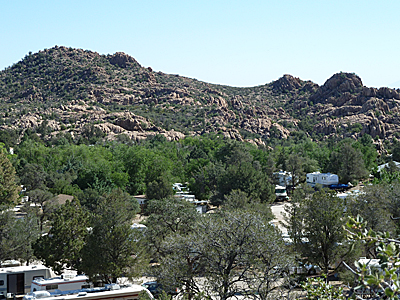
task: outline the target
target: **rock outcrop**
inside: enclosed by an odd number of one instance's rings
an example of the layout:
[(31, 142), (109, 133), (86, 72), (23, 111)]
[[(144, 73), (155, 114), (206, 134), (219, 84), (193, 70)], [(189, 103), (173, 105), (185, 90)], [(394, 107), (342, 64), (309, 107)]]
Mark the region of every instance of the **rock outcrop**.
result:
[(110, 56), (109, 60), (111, 64), (116, 65), (122, 68), (130, 67), (132, 66), (137, 67), (141, 67), (139, 63), (132, 57), (122, 52), (116, 52), (116, 53)]
[(400, 132), (400, 89), (364, 87), (360, 77), (351, 73), (338, 73), (329, 78), (322, 86), (287, 74), (269, 84), (252, 87), (241, 88), (212, 84), (177, 75), (167, 74), (143, 67), (132, 57), (122, 52), (111, 55), (101, 55), (95, 52), (57, 46), (28, 56), (13, 66), (0, 72), (0, 112), (2, 129), (16, 129), (21, 136), (25, 130), (29, 129), (45, 135), (52, 130), (50, 137), (66, 131), (77, 138), (88, 125), (101, 129), (110, 140), (123, 133), (136, 141), (160, 133), (170, 140), (180, 139), (187, 135), (199, 135), (212, 132), (228, 138), (240, 140), (252, 135), (248, 141), (261, 146), (271, 137), (285, 139), (297, 130), (308, 130), (307, 135), (314, 139), (323, 139), (333, 135), (357, 139), (364, 134), (369, 134), (376, 139), (391, 139)]

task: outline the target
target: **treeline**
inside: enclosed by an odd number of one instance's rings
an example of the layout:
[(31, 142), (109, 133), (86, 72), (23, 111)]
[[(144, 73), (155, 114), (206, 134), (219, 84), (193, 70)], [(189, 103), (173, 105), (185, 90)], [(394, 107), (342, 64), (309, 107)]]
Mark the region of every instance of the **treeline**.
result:
[[(379, 157), (372, 139), (369, 135), (365, 135), (358, 141), (348, 139), (340, 141), (313, 142), (304, 135), (294, 135), (288, 140), (283, 140), (274, 148), (257, 146), (224, 138), (217, 135), (210, 135), (198, 137), (187, 137), (179, 141), (169, 142), (163, 135), (157, 135), (139, 143), (134, 143), (124, 135), (118, 136), (117, 140), (112, 142), (104, 142), (100, 133), (93, 128), (88, 127), (81, 136), (73, 138), (68, 134), (60, 134), (44, 141), (38, 136), (45, 136), (34, 132), (27, 131), (18, 145), (12, 131), (0, 131), (0, 142), (4, 142), (6, 149), (14, 146), (14, 154), (11, 158), (21, 184), (25, 186), (28, 191), (43, 190), (56, 194), (66, 194), (75, 196), (84, 205), (90, 206), (93, 193), (100, 195), (117, 187), (133, 195), (150, 193), (150, 197), (158, 198), (171, 193), (170, 187), (173, 182), (187, 182), (197, 199), (211, 199), (213, 204), (219, 205), (233, 189), (240, 189), (256, 202), (269, 202), (274, 200), (273, 179), (273, 172), (280, 169), (292, 172), (294, 179), (300, 183), (305, 180), (305, 173), (316, 171), (336, 173), (344, 184), (368, 177), (374, 170), (378, 163), (386, 162), (389, 158), (383, 155)], [(393, 147), (395, 153), (397, 143)], [(157, 192), (151, 195), (152, 190)]]
[[(303, 136), (296, 135), (273, 149), (226, 139), (213, 135), (187, 138), (171, 143), (160, 135), (136, 144), (122, 137), (113, 142), (102, 142), (100, 138), (93, 145), (84, 137), (73, 139), (62, 135), (46, 142), (42, 141), (36, 133), (31, 132), (9, 153), (7, 144), (0, 152), (1, 178), (0, 202), (4, 205), (0, 217), (0, 260), (17, 259), (28, 262), (38, 258), (57, 272), (69, 268), (83, 272), (95, 280), (113, 282), (122, 275), (135, 276), (154, 275), (167, 287), (181, 286), (189, 298), (200, 295), (204, 292), (228, 299), (244, 289), (251, 290), (265, 298), (272, 296), (277, 299), (291, 292), (294, 285), (287, 270), (306, 258), (302, 263), (310, 262), (329, 272), (338, 260), (351, 263), (362, 254), (373, 257), (377, 255), (375, 248), (348, 242), (343, 228), (349, 215), (362, 215), (368, 221), (367, 229), (379, 231), (385, 229), (396, 235), (400, 231), (396, 218), (400, 216), (398, 208), (399, 172), (393, 165), (359, 196), (343, 200), (324, 190), (315, 192), (302, 185), (305, 173), (318, 170), (338, 173), (344, 180), (354, 181), (367, 177), (379, 163), (390, 157), (378, 156), (372, 140), (367, 134), (360, 141), (346, 140), (338, 142), (315, 143)], [(274, 200), (274, 186), (272, 173), (278, 169), (290, 171), (299, 181), (300, 186), (293, 191), (292, 200), (293, 205), (287, 208), (286, 224), (291, 241), (290, 245), (283, 239), (280, 231), (270, 223), (273, 217), (268, 204)], [(188, 182), (197, 199), (208, 199), (219, 208), (215, 214), (199, 215), (190, 203), (172, 197), (172, 182)], [(131, 229), (132, 221), (139, 209), (137, 201), (131, 196), (145, 193), (149, 198), (146, 223), (148, 229), (145, 236)], [(17, 221), (8, 208), (20, 200), (20, 183), (32, 202), (21, 208), (28, 215)], [(74, 195), (74, 200), (61, 206), (53, 197), (59, 194)], [(392, 149), (392, 159), (396, 158), (400, 144), (395, 142)], [(204, 278), (204, 286), (200, 287), (195, 279), (199, 276)], [(237, 286), (238, 281), (246, 284)]]

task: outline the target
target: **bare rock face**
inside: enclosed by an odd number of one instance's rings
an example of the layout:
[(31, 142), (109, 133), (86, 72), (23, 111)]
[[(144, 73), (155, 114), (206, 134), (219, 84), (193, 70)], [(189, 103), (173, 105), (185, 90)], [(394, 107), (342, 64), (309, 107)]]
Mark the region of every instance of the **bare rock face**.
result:
[(17, 120), (15, 124), (16, 126), (22, 128), (20, 129), (34, 128), (39, 127), (37, 126), (41, 123), (41, 119), (40, 121), (39, 116), (33, 115), (24, 115), (26, 116), (22, 116), (21, 119)]
[(161, 134), (165, 136), (167, 140), (172, 141), (176, 141), (181, 139), (185, 137), (185, 134), (182, 133), (174, 130), (172, 129), (173, 130), (162, 132)]
[(243, 141), (243, 139), (240, 133), (237, 129), (233, 128), (229, 128), (229, 129), (225, 127), (222, 127), (222, 133), (225, 138), (234, 139), (239, 141)]
[(350, 92), (354, 91), (358, 88), (363, 87), (363, 85), (360, 77), (354, 74), (346, 73), (336, 73), (338, 74), (334, 74), (331, 78), (327, 80), (323, 87), (325, 90), (330, 91), (334, 91), (336, 90), (340, 92)]
[(256, 146), (266, 146), (265, 142), (260, 139), (257, 139), (257, 138), (253, 140), (251, 139), (245, 139), (245, 141)]
[(271, 119), (267, 118), (261, 118), (255, 119), (244, 119), (240, 126), (241, 128), (248, 131), (257, 133), (265, 137), (271, 137), (273, 136), (281, 138), (287, 138), (290, 133), (290, 131), (281, 125), (277, 123), (273, 123)]
[(345, 92), (339, 97), (331, 97), (326, 100), (328, 101), (326, 102), (331, 103), (335, 106), (341, 106), (350, 101), (351, 100), (356, 98), (356, 96), (351, 94), (350, 92)]
[(308, 102), (303, 100), (296, 100), (293, 104), (293, 108), (297, 110), (308, 107)]
[(124, 133), (124, 129), (122, 127), (109, 123), (100, 123), (102, 124), (97, 124), (94, 126), (98, 128), (108, 135), (112, 133), (117, 134), (119, 134)]
[(371, 98), (363, 104), (361, 111), (362, 113), (366, 113), (369, 111), (374, 111), (379, 110), (379, 111), (387, 113), (389, 111), (389, 107), (387, 103), (380, 99), (375, 98)]
[[(357, 91), (363, 88), (361, 78), (354, 74), (348, 73), (337, 73), (327, 80), (324, 85), (319, 88), (315, 94), (309, 98), (315, 103), (320, 103), (333, 102), (333, 99), (342, 94), (347, 93), (345, 97), (349, 98), (349, 94), (355, 93)], [(343, 105), (345, 98), (341, 99), (343, 100), (337, 102), (336, 105)]]
[(336, 125), (334, 121), (330, 119), (327, 118), (323, 120), (319, 123), (314, 126), (314, 131), (318, 133), (322, 133), (323, 135), (327, 136), (333, 133), (336, 133)]
[(361, 80), (356, 74), (342, 73), (334, 75), (309, 98), (314, 104), (307, 107), (307, 102), (298, 100), (294, 102), (294, 109), (308, 108), (308, 115), (317, 119), (320, 122), (314, 126), (314, 132), (322, 134), (325, 136), (332, 135), (339, 135), (342, 137), (348, 137), (356, 139), (364, 134), (368, 134), (375, 138), (377, 137), (381, 139), (392, 138), (396, 132), (400, 132), (400, 90), (387, 88), (371, 88), (362, 86)]
[(377, 95), (381, 97), (381, 98), (388, 99), (395, 99), (399, 100), (400, 98), (400, 94), (397, 90), (385, 87), (381, 87), (383, 88), (379, 88), (378, 92), (377, 90)]
[(47, 124), (47, 126), (51, 128), (51, 130), (55, 131), (59, 131), (61, 127), (55, 120), (49, 120)]
[(143, 131), (151, 126), (144, 117), (137, 116), (132, 113), (126, 113), (119, 115), (117, 120), (115, 121), (115, 125), (117, 125), (129, 131), (136, 131), (143, 132)]
[[(7, 105), (1, 113), (4, 120), (2, 128), (28, 129), (46, 125), (53, 131), (66, 131), (77, 137), (86, 125), (91, 124), (102, 130), (111, 139), (120, 134), (125, 134), (135, 141), (160, 133), (172, 141), (185, 136), (180, 132), (166, 130), (160, 127), (170, 128), (171, 122), (178, 122), (172, 126), (191, 135), (200, 135), (206, 132), (213, 132), (238, 140), (243, 140), (242, 131), (257, 135), (266, 140), (271, 137), (287, 138), (291, 131), (297, 131), (299, 122), (310, 120), (315, 124), (313, 131), (320, 136), (309, 136), (317, 139), (332, 135), (357, 139), (363, 134), (369, 134), (373, 137), (392, 138), (400, 132), (400, 89), (364, 87), (359, 76), (349, 73), (336, 73), (321, 86), (309, 81), (304, 81), (287, 74), (272, 83), (249, 88), (238, 88), (207, 83), (177, 75), (170, 75), (144, 68), (132, 57), (122, 52), (105, 56), (94, 52), (57, 46), (26, 58), (0, 75), (5, 77), (0, 80), (1, 100)], [(52, 80), (38, 80), (35, 64), (47, 75), (46, 68), (51, 68)], [(156, 113), (166, 115), (157, 117), (158, 128), (148, 118)], [(261, 146), (263, 141), (254, 139), (247, 141)], [(20, 82), (11, 88), (6, 82)], [(128, 110), (142, 114), (147, 117), (136, 116)]]
[(231, 103), (232, 107), (238, 110), (244, 109), (243, 108), (242, 98), (243, 99), (241, 96), (235, 96), (232, 100), (231, 98)]
[(273, 90), (279, 92), (286, 92), (298, 89), (301, 87), (301, 83), (300, 79), (292, 76), (288, 74), (285, 74), (285, 75), (272, 83)]
[(210, 99), (208, 104), (211, 105), (215, 104), (216, 105), (219, 107), (222, 107), (227, 108), (228, 106), (227, 101), (223, 98), (220, 96), (215, 97), (211, 96), (210, 95)]
[(134, 65), (132, 66), (140, 67), (140, 64), (132, 57), (122, 52), (116, 52), (116, 53), (112, 55), (109, 59), (109, 62), (114, 65), (117, 65), (122, 68), (127, 68), (125, 67)]
[(310, 81), (307, 81), (301, 89), (302, 92), (315, 93), (319, 87), (319, 85)]
[(364, 87), (363, 88), (361, 95), (365, 97), (376, 97), (377, 93), (377, 89), (376, 88), (372, 88)]
[(366, 133), (372, 136), (373, 137), (377, 136), (380, 138), (384, 138), (386, 134), (385, 125), (372, 114), (372, 117), (370, 123), (366, 125), (363, 129), (362, 134), (365, 133)]

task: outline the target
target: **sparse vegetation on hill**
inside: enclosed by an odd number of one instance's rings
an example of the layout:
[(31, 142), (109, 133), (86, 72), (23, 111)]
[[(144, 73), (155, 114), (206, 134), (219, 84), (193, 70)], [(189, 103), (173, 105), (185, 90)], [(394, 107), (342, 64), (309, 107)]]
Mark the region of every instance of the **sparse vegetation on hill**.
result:
[[(357, 138), (368, 132), (376, 140), (396, 137), (400, 124), (398, 115), (400, 92), (394, 89), (364, 87), (360, 78), (356, 74), (344, 73), (335, 74), (322, 86), (287, 75), (271, 83), (255, 87), (241, 88), (211, 84), (177, 75), (164, 74), (142, 66), (132, 57), (120, 52), (110, 55), (101, 55), (95, 52), (57, 46), (35, 53), (29, 53), (19, 62), (0, 72), (0, 123), (3, 130), (14, 131), (19, 139), (27, 129), (35, 131), (47, 140), (58, 134), (69, 134), (75, 139), (90, 126), (103, 133), (105, 139), (115, 139), (122, 134), (135, 141), (160, 133), (173, 141), (188, 135), (200, 135), (211, 131), (236, 140), (249, 140), (257, 144), (272, 144), (274, 139), (286, 138), (294, 132), (301, 130), (314, 139), (323, 139), (330, 136)], [(378, 143), (379, 151), (385, 146)], [(19, 142), (17, 137), (13, 142)]]

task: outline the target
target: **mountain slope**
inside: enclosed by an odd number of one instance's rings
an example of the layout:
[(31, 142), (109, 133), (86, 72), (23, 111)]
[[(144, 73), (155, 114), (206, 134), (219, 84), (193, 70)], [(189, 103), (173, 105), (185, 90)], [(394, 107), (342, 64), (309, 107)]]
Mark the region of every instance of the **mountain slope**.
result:
[(271, 83), (251, 88), (241, 88), (211, 84), (180, 76), (167, 74), (142, 67), (134, 58), (119, 52), (112, 55), (101, 55), (95, 52), (57, 46), (34, 54), (29, 54), (19, 62), (0, 72), (0, 118), (1, 128), (18, 130), (20, 134), (28, 128), (47, 128), (43, 134), (54, 135), (60, 132), (68, 132), (77, 137), (91, 125), (111, 139), (122, 133), (135, 140), (159, 133), (170, 139), (179, 139), (189, 134), (194, 135), (215, 132), (238, 140), (248, 139), (261, 145), (271, 137), (286, 138), (292, 131), (303, 130), (316, 140), (331, 135), (358, 137), (365, 132), (379, 138), (392, 138), (400, 128), (398, 113), (400, 95), (399, 90), (385, 88), (377, 89), (364, 87), (360, 78), (353, 74), (345, 73), (335, 74), (322, 86), (287, 75)]

